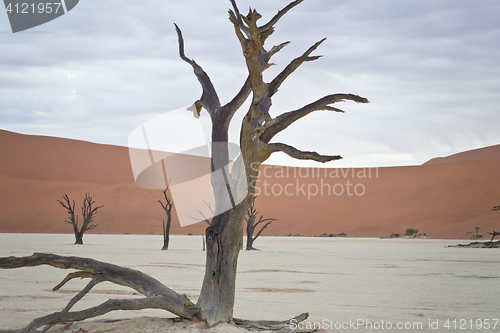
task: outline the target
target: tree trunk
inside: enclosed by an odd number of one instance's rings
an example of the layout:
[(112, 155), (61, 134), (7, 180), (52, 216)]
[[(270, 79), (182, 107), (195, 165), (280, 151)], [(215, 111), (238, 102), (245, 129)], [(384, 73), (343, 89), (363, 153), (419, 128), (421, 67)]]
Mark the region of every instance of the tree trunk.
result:
[(78, 232), (76, 233), (75, 234), (75, 239), (76, 239), (74, 244), (83, 245), (83, 232)]
[[(241, 193), (241, 184), (244, 183), (245, 195), (244, 199), (232, 209), (217, 215), (213, 218), (210, 225), (206, 230), (206, 245), (207, 251), (205, 275), (197, 305), (200, 309), (200, 319), (205, 320), (210, 327), (221, 322), (228, 322), (232, 320), (235, 294), (235, 285), (238, 255), (243, 245), (243, 229), (246, 215), (253, 200), (255, 189), (250, 180), (257, 179), (260, 165), (261, 153), (256, 150), (242, 150), (242, 158), (240, 168), (236, 167), (239, 163), (235, 163), (229, 177), (232, 181), (231, 185), (213, 181), (214, 192), (216, 200), (216, 213), (220, 211), (217, 205), (222, 192), (227, 189), (231, 197), (238, 197)], [(213, 152), (213, 169), (217, 169), (228, 164), (227, 149), (222, 149)], [(218, 130), (213, 137), (213, 142), (224, 142), (224, 132)], [(241, 138), (242, 148), (246, 145), (251, 146), (256, 145)], [(223, 148), (224, 144), (214, 145)]]
[[(253, 247), (253, 235), (254, 229), (253, 225), (255, 217), (251, 216), (248, 221), (247, 224), (246, 233), (247, 231), (247, 241), (246, 250), (251, 250)], [(253, 220), (250, 220), (251, 219)]]
[(162, 250), (167, 250), (169, 245), (169, 234), (170, 230), (171, 220), (170, 216), (168, 216), (167, 220), (167, 224), (165, 227), (165, 222), (163, 219), (163, 238), (164, 240)]
[(246, 199), (233, 209), (213, 218), (221, 221), (215, 221), (216, 227), (209, 226), (206, 231), (206, 243), (207, 255), (205, 276), (197, 305), (200, 309), (200, 319), (205, 320), (210, 327), (219, 322), (227, 322), (232, 319), (235, 294), (235, 284), (238, 256), (242, 246), (242, 234), (244, 218), (250, 204), (252, 196), (250, 194)]

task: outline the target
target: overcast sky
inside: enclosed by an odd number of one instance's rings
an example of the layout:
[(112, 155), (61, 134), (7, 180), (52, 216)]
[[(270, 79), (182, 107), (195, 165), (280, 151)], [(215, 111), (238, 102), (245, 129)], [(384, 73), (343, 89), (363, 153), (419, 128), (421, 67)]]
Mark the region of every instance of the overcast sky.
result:
[[(323, 37), (328, 38), (314, 54), (324, 56), (317, 61), (305, 63), (285, 82), (273, 99), (272, 116), (295, 109), (332, 93), (353, 93), (368, 98), (371, 104), (342, 103), (345, 114), (320, 111), (300, 120), (275, 138), (303, 150), (314, 150), (324, 154), (341, 154), (343, 161), (330, 162), (327, 166), (387, 166), (420, 164), (431, 158), (500, 143), (500, 0), (306, 0), (282, 18), (267, 43), (267, 48), (285, 41), (292, 42), (272, 59), (277, 64), (264, 73), (268, 82), (293, 59)], [(12, 34), (6, 13), (0, 13), (0, 129), (23, 133), (56, 136), (126, 146), (129, 134), (142, 123), (171, 110), (190, 105), (200, 97), (201, 89), (189, 65), (179, 59), (177, 40), (173, 24), (177, 23), (183, 31), (187, 56), (196, 60), (211, 77), (222, 103), (229, 101), (246, 79), (246, 70), (240, 46), (228, 17), (229, 0), (204, 1), (200, 0), (130, 0), (100, 1), (82, 0), (72, 11), (53, 21), (26, 31)], [(246, 14), (250, 5), (262, 14), (263, 24), (290, 1), (238, 0), (240, 11)], [(276, 153), (268, 162), (278, 164), (324, 166), (316, 163), (299, 163)], [(237, 142), (239, 134), (238, 130), (245, 107), (233, 122), (232, 139)]]

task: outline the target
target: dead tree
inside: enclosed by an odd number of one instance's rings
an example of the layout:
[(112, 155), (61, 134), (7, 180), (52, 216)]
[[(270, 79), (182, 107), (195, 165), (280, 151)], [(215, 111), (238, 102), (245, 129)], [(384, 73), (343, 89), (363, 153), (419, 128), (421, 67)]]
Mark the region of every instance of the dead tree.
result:
[(65, 221), (73, 226), (76, 242), (75, 240), (75, 244), (83, 245), (83, 236), (86, 231), (96, 228), (100, 224), (91, 224), (93, 220), (99, 209), (104, 206), (99, 206), (92, 209), (92, 205), (95, 203), (90, 195), (90, 193), (86, 193), (83, 202), (82, 211), (83, 223), (80, 230), (78, 224), (78, 216), (75, 216), (75, 200), (72, 204), (66, 193), (63, 197), (66, 203), (59, 200), (57, 201), (69, 212), (69, 220)]
[(166, 203), (165, 204), (160, 200), (158, 200), (166, 214), (167, 218), (167, 223), (165, 226), (165, 220), (163, 220), (163, 245), (162, 250), (167, 250), (169, 245), (169, 237), (171, 222), (172, 218), (171, 211), (173, 207), (173, 201), (168, 197), (167, 192), (169, 188), (169, 186), (167, 186), (167, 187), (163, 192)]
[[(281, 10), (267, 22), (261, 25), (257, 22), (262, 16), (252, 8), (246, 16), (241, 15), (234, 0), (230, 0), (233, 9), (229, 11), (229, 17), (241, 46), (248, 71), (248, 76), (237, 94), (227, 103), (223, 105), (208, 75), (199, 64), (185, 55), (184, 40), (180, 29), (176, 26), (180, 57), (191, 66), (202, 88), (202, 97), (194, 103), (195, 116), (204, 109), (209, 115), (212, 123), (211, 166), (216, 215), (206, 230), (206, 270), (197, 304), (191, 303), (186, 296), (181, 296), (144, 274), (132, 273), (108, 264), (93, 262), (76, 258), (63, 258), (46, 255), (35, 255), (31, 257), (0, 259), (0, 267), (8, 268), (46, 264), (67, 268), (73, 267), (79, 271), (70, 277), (92, 277), (91, 283), (76, 297), (75, 302), (97, 283), (104, 279), (129, 286), (141, 292), (147, 297), (141, 300), (111, 300), (92, 309), (74, 312), (63, 311), (34, 321), (25, 332), (37, 327), (92, 317), (105, 311), (153, 307), (162, 308), (188, 319), (195, 317), (206, 322), (209, 327), (222, 322), (233, 322), (241, 326), (271, 330), (290, 329), (290, 320), (282, 322), (248, 322), (233, 318), (237, 262), (242, 243), (245, 217), (255, 194), (254, 186), (261, 164), (274, 152), (283, 152), (293, 158), (325, 162), (342, 159), (337, 155), (321, 155), (316, 152), (299, 150), (287, 144), (271, 141), (275, 136), (297, 121), (315, 111), (344, 112), (332, 105), (339, 102), (349, 101), (368, 103), (366, 98), (347, 93), (340, 93), (328, 95), (309, 104), (273, 117), (270, 113), (271, 100), (285, 80), (303, 63), (316, 60), (321, 57), (311, 55), (325, 39), (316, 42), (301, 55), (293, 60), (275, 77), (269, 82), (264, 81), (263, 72), (272, 65), (270, 59), (290, 42), (285, 42), (267, 49), (264, 45), (268, 37), (273, 33), (275, 24), (290, 10), (303, 1), (295, 0)], [(240, 139), (241, 158), (237, 159), (229, 172), (228, 128), (235, 113), (250, 96), (250, 106), (241, 124)], [(224, 211), (228, 193), (234, 207)], [(294, 321), (299, 322), (307, 318), (307, 313), (296, 317)], [(222, 175), (223, 181), (214, 178), (216, 174)], [(235, 197), (243, 200), (236, 204)]]
[[(193, 219), (198, 221), (202, 221), (210, 225), (211, 221), (211, 218), (207, 218), (203, 213), (202, 211), (198, 210), (199, 215), (200, 213), (201, 218), (190, 217)], [(202, 234), (202, 238), (203, 244), (202, 251), (204, 251), (206, 250), (206, 246), (205, 235)], [(205, 204), (213, 215), (214, 215), (214, 212), (210, 204), (204, 201)]]
[[(260, 236), (264, 229), (270, 224), (274, 221), (278, 221), (278, 219), (270, 218), (263, 218), (263, 215), (261, 215), (256, 223), (256, 220), (258, 213), (255, 207), (255, 198), (258, 196), (255, 196), (252, 201), (251, 205), (247, 213), (246, 220), (246, 227), (247, 239), (246, 250), (257, 250), (253, 245), (254, 241)], [(255, 236), (253, 236), (256, 228), (260, 224), (264, 224)]]
[(330, 104), (348, 100), (365, 103), (369, 100), (350, 94), (331, 94), (300, 108), (284, 113), (273, 118), (270, 114), (271, 99), (285, 80), (302, 64), (320, 58), (311, 54), (324, 40), (317, 42), (301, 55), (293, 60), (270, 82), (264, 82), (262, 73), (271, 66), (270, 58), (285, 47), (288, 42), (273, 47), (269, 50), (264, 49), (264, 43), (274, 30), (274, 26), (287, 11), (299, 4), (301, 0), (294, 1), (280, 11), (268, 22), (262, 25), (257, 24), (262, 15), (251, 9), (246, 16), (240, 15), (234, 0), (232, 0), (234, 10), (229, 10), (229, 17), (242, 48), (249, 75), (238, 94), (227, 104), (221, 105), (216, 91), (209, 77), (199, 65), (184, 54), (184, 42), (180, 29), (176, 26), (179, 39), (180, 56), (186, 62), (191, 65), (203, 89), (202, 97), (194, 103), (199, 113), (204, 108), (211, 117), (212, 123), (212, 149), (212, 171), (220, 170), (224, 173), (229, 162), (227, 145), (229, 125), (235, 112), (247, 98), (251, 94), (250, 107), (242, 122), (240, 136), (240, 145), (242, 160), (238, 161), (229, 175), (225, 174), (226, 183), (213, 182), (215, 198), (215, 212), (221, 211), (219, 205), (228, 188), (239, 188), (239, 182), (245, 182), (249, 189), (245, 199), (233, 208), (214, 217), (206, 231), (207, 255), (205, 276), (197, 304), (200, 308), (200, 318), (211, 326), (217, 323), (230, 321), (233, 313), (237, 259), (241, 247), (244, 219), (253, 199), (255, 190), (252, 185), (257, 178), (260, 165), (274, 152), (283, 152), (294, 158), (307, 159), (323, 162), (341, 159), (339, 155), (331, 156), (321, 155), (315, 152), (302, 151), (283, 143), (271, 143), (272, 138), (298, 120), (315, 111), (322, 110), (343, 112)]
[[(493, 231), (493, 233), (489, 233), (488, 231), (488, 234), (492, 235), (492, 237), (490, 241), (490, 244), (493, 245), (493, 241), (494, 237), (497, 237), (495, 236), (500, 235), (500, 232)], [(500, 210), (500, 206), (495, 206), (493, 209), (493, 211), (495, 211)]]
[(491, 244), (493, 244), (493, 240), (496, 236), (500, 235), (500, 232), (493, 231), (493, 233), (488, 232), (488, 234), (492, 235), (492, 237), (490, 241)]

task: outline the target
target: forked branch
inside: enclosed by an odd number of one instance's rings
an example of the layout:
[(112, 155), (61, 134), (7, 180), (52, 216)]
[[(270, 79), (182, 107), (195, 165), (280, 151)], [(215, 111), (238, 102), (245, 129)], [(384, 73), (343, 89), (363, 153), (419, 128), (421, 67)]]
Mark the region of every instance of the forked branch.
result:
[(211, 224), (211, 220), (213, 216), (215, 216), (216, 215), (214, 211), (209, 202), (207, 203), (204, 199), (203, 202), (207, 207), (210, 210), (212, 217), (207, 217), (205, 215), (201, 210), (197, 210), (198, 213), (200, 214), (201, 218), (197, 218), (192, 216), (189, 217), (197, 221), (202, 221), (208, 224), (209, 225)]
[(263, 219), (263, 216), (261, 216), (258, 222), (254, 224), (255, 229), (259, 224), (264, 223), (265, 223), (259, 231), (253, 238), (254, 241), (262, 234), (263, 230), (267, 228), (271, 223), (275, 221), (280, 221), (277, 219), (273, 218), (269, 218)]
[[(91, 281), (79, 294), (74, 297), (62, 311), (36, 319), (22, 331), (30, 332), (43, 325), (52, 325), (91, 318), (115, 310), (125, 310), (151, 308), (158, 308), (166, 310), (184, 318), (192, 319), (199, 309), (190, 301), (186, 295), (180, 295), (153, 278), (139, 271), (102, 262), (89, 258), (69, 257), (50, 254), (35, 253), (31, 256), (25, 257), (8, 257), (0, 258), (0, 268), (8, 268), (31, 267), (41, 265), (48, 265), (59, 268), (68, 269), (74, 269), (79, 270), (66, 276), (53, 290), (58, 289), (73, 278), (93, 277)], [(103, 281), (107, 281), (131, 288), (146, 296), (146, 298), (125, 300), (110, 300), (98, 306), (86, 310), (75, 312), (68, 312), (71, 307), (90, 291), (92, 287)]]
[(46, 325), (52, 325), (79, 321), (100, 316), (112, 311), (123, 310), (161, 309), (172, 312), (171, 300), (168, 296), (158, 295), (158, 296), (136, 299), (111, 299), (97, 306), (83, 310), (72, 312), (58, 312), (42, 317), (36, 319), (21, 331), (23, 333), (32, 333), (36, 332), (36, 328)]
[(61, 202), (63, 201), (57, 200), (67, 211), (69, 215), (69, 220), (64, 221), (70, 224), (73, 226), (75, 233), (79, 232), (78, 227), (78, 218), (75, 214), (75, 203), (74, 199), (72, 205), (71, 202), (67, 194), (66, 193), (63, 197), (66, 203)]
[[(54, 289), (55, 291), (74, 278), (92, 278), (85, 288), (72, 298), (63, 310), (35, 319), (23, 329), (15, 332), (30, 333), (38, 332), (37, 328), (45, 326), (43, 333), (54, 325), (84, 320), (102, 315), (112, 311), (121, 310), (162, 309), (186, 319), (192, 319), (199, 313), (199, 308), (189, 300), (186, 295), (180, 295), (146, 274), (139, 271), (102, 262), (90, 258), (68, 257), (51, 254), (35, 253), (31, 256), (23, 257), (6, 257), (0, 258), (0, 269), (6, 269), (44, 265), (49, 265), (57, 268), (70, 269), (77, 269), (78, 271), (68, 275)], [(147, 297), (132, 299), (111, 299), (99, 305), (84, 310), (70, 312), (69, 310), (91, 290), (94, 286), (103, 281), (107, 281), (132, 288)], [(238, 326), (252, 330), (271, 330), (289, 328), (292, 320), (296, 320), (297, 323), (307, 318), (308, 314), (303, 314), (286, 321), (249, 321), (234, 318), (234, 323)]]
[[(257, 250), (253, 246), (254, 241), (262, 234), (263, 230), (267, 228), (271, 223), (279, 220), (274, 218), (264, 218), (263, 215), (260, 216), (257, 222), (256, 221), (257, 215), (258, 213), (255, 207), (255, 200), (258, 196), (254, 196), (250, 207), (247, 212), (247, 216), (245, 217), (247, 226), (246, 228), (247, 236), (247, 243), (246, 250)], [(256, 230), (258, 225), (262, 225), (260, 224), (264, 224), (255, 236), (253, 235)]]
[(100, 208), (104, 207), (105, 206), (100, 206), (93, 208), (92, 209), (92, 205), (95, 203), (89, 193), (88, 192), (85, 196), (84, 200), (84, 204), (82, 208), (83, 223), (82, 228), (80, 232), (82, 233), (88, 230), (94, 229), (94, 228), (98, 226), (98, 224), (96, 225), (92, 225), (93, 220), (95, 216)]
[(224, 117), (224, 121), (228, 127), (233, 116), (236, 112), (247, 99), (251, 92), (250, 80), (248, 76), (240, 90), (233, 99), (221, 108), (221, 116)]
[(235, 16), (236, 19), (240, 30), (244, 32), (248, 38), (249, 36), (250, 38), (250, 32), (248, 28), (248, 27), (245, 26), (241, 18), (241, 15), (239, 10), (236, 4), (235, 0), (230, 0), (234, 10)]

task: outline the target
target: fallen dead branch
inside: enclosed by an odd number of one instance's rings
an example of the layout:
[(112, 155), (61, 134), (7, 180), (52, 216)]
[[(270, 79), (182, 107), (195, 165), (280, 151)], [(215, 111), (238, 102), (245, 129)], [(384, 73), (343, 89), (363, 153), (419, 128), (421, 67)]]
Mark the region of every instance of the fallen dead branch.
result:
[[(63, 269), (74, 269), (78, 271), (70, 273), (52, 289), (56, 291), (74, 278), (91, 278), (90, 282), (76, 295), (71, 299), (63, 310), (35, 319), (21, 330), (9, 331), (0, 331), (0, 333), (13, 332), (29, 333), (36, 332), (38, 328), (44, 326), (41, 332), (45, 332), (54, 325), (75, 322), (99, 316), (112, 311), (122, 310), (163, 309), (185, 319), (192, 320), (198, 317), (199, 307), (190, 301), (186, 294), (179, 294), (150, 276), (140, 271), (103, 262), (94, 259), (41, 253), (34, 253), (33, 255), (24, 257), (16, 257), (12, 256), (0, 258), (0, 268), (7, 269), (48, 265)], [(71, 308), (86, 295), (94, 286), (105, 281), (134, 289), (146, 297), (131, 299), (111, 299), (99, 305), (84, 310), (70, 312)], [(289, 332), (290, 320), (282, 321), (251, 321), (234, 318), (233, 323), (237, 326), (250, 330), (281, 330)], [(309, 314), (305, 313), (293, 318), (300, 322), (307, 318)]]

